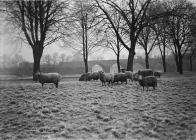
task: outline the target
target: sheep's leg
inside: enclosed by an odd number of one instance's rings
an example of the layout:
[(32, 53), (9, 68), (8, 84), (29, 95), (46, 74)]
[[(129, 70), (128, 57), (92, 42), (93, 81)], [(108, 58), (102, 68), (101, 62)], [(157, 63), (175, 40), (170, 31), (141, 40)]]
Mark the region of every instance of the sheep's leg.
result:
[(41, 83), (42, 85), (43, 88), (44, 83)]
[(58, 82), (54, 85), (56, 85), (56, 88), (58, 88)]

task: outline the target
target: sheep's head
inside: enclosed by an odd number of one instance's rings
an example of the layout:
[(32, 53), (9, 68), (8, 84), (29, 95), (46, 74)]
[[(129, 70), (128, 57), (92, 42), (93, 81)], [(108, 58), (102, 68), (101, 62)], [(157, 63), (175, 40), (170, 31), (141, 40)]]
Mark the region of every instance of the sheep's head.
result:
[(102, 77), (104, 72), (102, 71), (98, 71), (99, 75), (99, 78)]
[(105, 73), (102, 71), (98, 71), (99, 75)]
[(36, 72), (34, 75), (34, 78), (36, 82), (39, 80), (40, 72)]
[(98, 71), (98, 73), (105, 73), (102, 71)]

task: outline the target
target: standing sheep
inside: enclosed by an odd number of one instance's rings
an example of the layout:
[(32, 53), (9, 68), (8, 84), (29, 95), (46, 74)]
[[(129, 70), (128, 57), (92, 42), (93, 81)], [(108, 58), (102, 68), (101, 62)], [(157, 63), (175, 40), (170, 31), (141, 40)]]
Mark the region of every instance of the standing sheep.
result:
[(153, 76), (153, 70), (151, 69), (143, 69), (138, 71), (138, 75), (141, 75), (143, 77), (149, 76)]
[(114, 81), (112, 82), (117, 82), (118, 84), (119, 80), (122, 84), (124, 81), (127, 85), (127, 75), (124, 73), (115, 73), (114, 76)]
[(102, 86), (105, 85), (106, 82), (108, 82), (108, 85), (113, 83), (114, 79), (114, 75), (110, 73), (104, 73), (103, 71), (99, 71), (99, 78), (102, 83)]
[(139, 77), (139, 83), (143, 88), (144, 91), (144, 87), (147, 87), (147, 91), (149, 87), (153, 87), (154, 90), (156, 86), (157, 88), (157, 80), (155, 76), (151, 76), (141, 77), (141, 74)]
[(125, 73), (127, 77), (127, 79), (131, 80), (132, 82), (133, 80), (133, 72), (131, 71), (125, 71)]
[(59, 73), (42, 73), (39, 72), (35, 73), (35, 78), (36, 82), (39, 81), (42, 85), (43, 88), (44, 83), (53, 83), (57, 86), (55, 87), (58, 88), (58, 86), (61, 76)]

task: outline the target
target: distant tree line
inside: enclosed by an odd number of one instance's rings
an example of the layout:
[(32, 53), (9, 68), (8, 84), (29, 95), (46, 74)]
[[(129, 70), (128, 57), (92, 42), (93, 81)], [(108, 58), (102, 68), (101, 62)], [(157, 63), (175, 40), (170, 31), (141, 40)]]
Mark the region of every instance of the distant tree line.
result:
[[(80, 74), (85, 73), (85, 65), (79, 61), (72, 61), (70, 62), (61, 62), (54, 64), (53, 63), (49, 65), (45, 63), (41, 63), (41, 71), (44, 72), (58, 72), (62, 74), (63, 75), (76, 74)], [(33, 64), (33, 63), (26, 62), (22, 62), (18, 65), (13, 65), (10, 67), (0, 68), (0, 74), (8, 74), (20, 76), (32, 76)], [(110, 67), (117, 62), (114, 60), (95, 60), (93, 61), (89, 61), (89, 67), (88, 71), (92, 71), (92, 66), (96, 64), (97, 64), (101, 65), (105, 72), (110, 72)], [(154, 69), (152, 70), (157, 70), (162, 71), (163, 67), (162, 66), (162, 62), (161, 57), (155, 57), (153, 58), (149, 57), (150, 64), (150, 68)], [(167, 68), (167, 72), (175, 72), (176, 70), (175, 62), (172, 55), (166, 57), (167, 65), (166, 63)], [(186, 57), (184, 60), (183, 70), (188, 71), (196, 72), (196, 60), (193, 60), (193, 65), (191, 71), (190, 68), (189, 59)], [(138, 64), (145, 68), (146, 64), (145, 63), (145, 59), (146, 58), (138, 57), (134, 59), (134, 64)], [(125, 59), (120, 59), (119, 62), (120, 62), (122, 67), (125, 68), (126, 68), (126, 64), (127, 60)]]

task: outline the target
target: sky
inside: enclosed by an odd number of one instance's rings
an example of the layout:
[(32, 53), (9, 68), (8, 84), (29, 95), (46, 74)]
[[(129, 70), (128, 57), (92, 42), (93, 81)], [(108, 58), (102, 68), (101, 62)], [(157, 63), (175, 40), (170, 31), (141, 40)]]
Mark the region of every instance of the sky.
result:
[[(17, 54), (21, 55), (26, 61), (33, 62), (33, 55), (31, 47), (29, 45), (25, 44), (19, 39), (17, 37), (15, 32), (18, 31), (11, 27), (2, 19), (0, 19), (0, 56), (2, 56), (5, 54), (11, 57), (14, 57), (16, 53)], [(61, 44), (57, 42), (58, 43), (53, 43), (52, 45), (45, 47), (44, 52), (43, 50), (43, 55), (49, 54), (53, 55), (52, 54), (56, 52), (60, 54), (63, 53), (64, 53), (69, 56), (73, 56), (76, 52), (72, 49), (65, 46), (67, 45), (63, 45), (66, 47), (60, 47), (62, 46)], [(97, 52), (95, 52), (89, 56), (89, 60), (105, 59), (106, 60), (112, 59), (116, 59), (116, 56), (113, 51), (109, 50), (101, 50)], [(124, 49), (123, 49), (121, 53), (121, 58), (123, 59), (127, 59), (128, 55), (128, 51)], [(142, 55), (143, 53), (144, 52), (140, 50), (136, 50), (137, 55)]]

